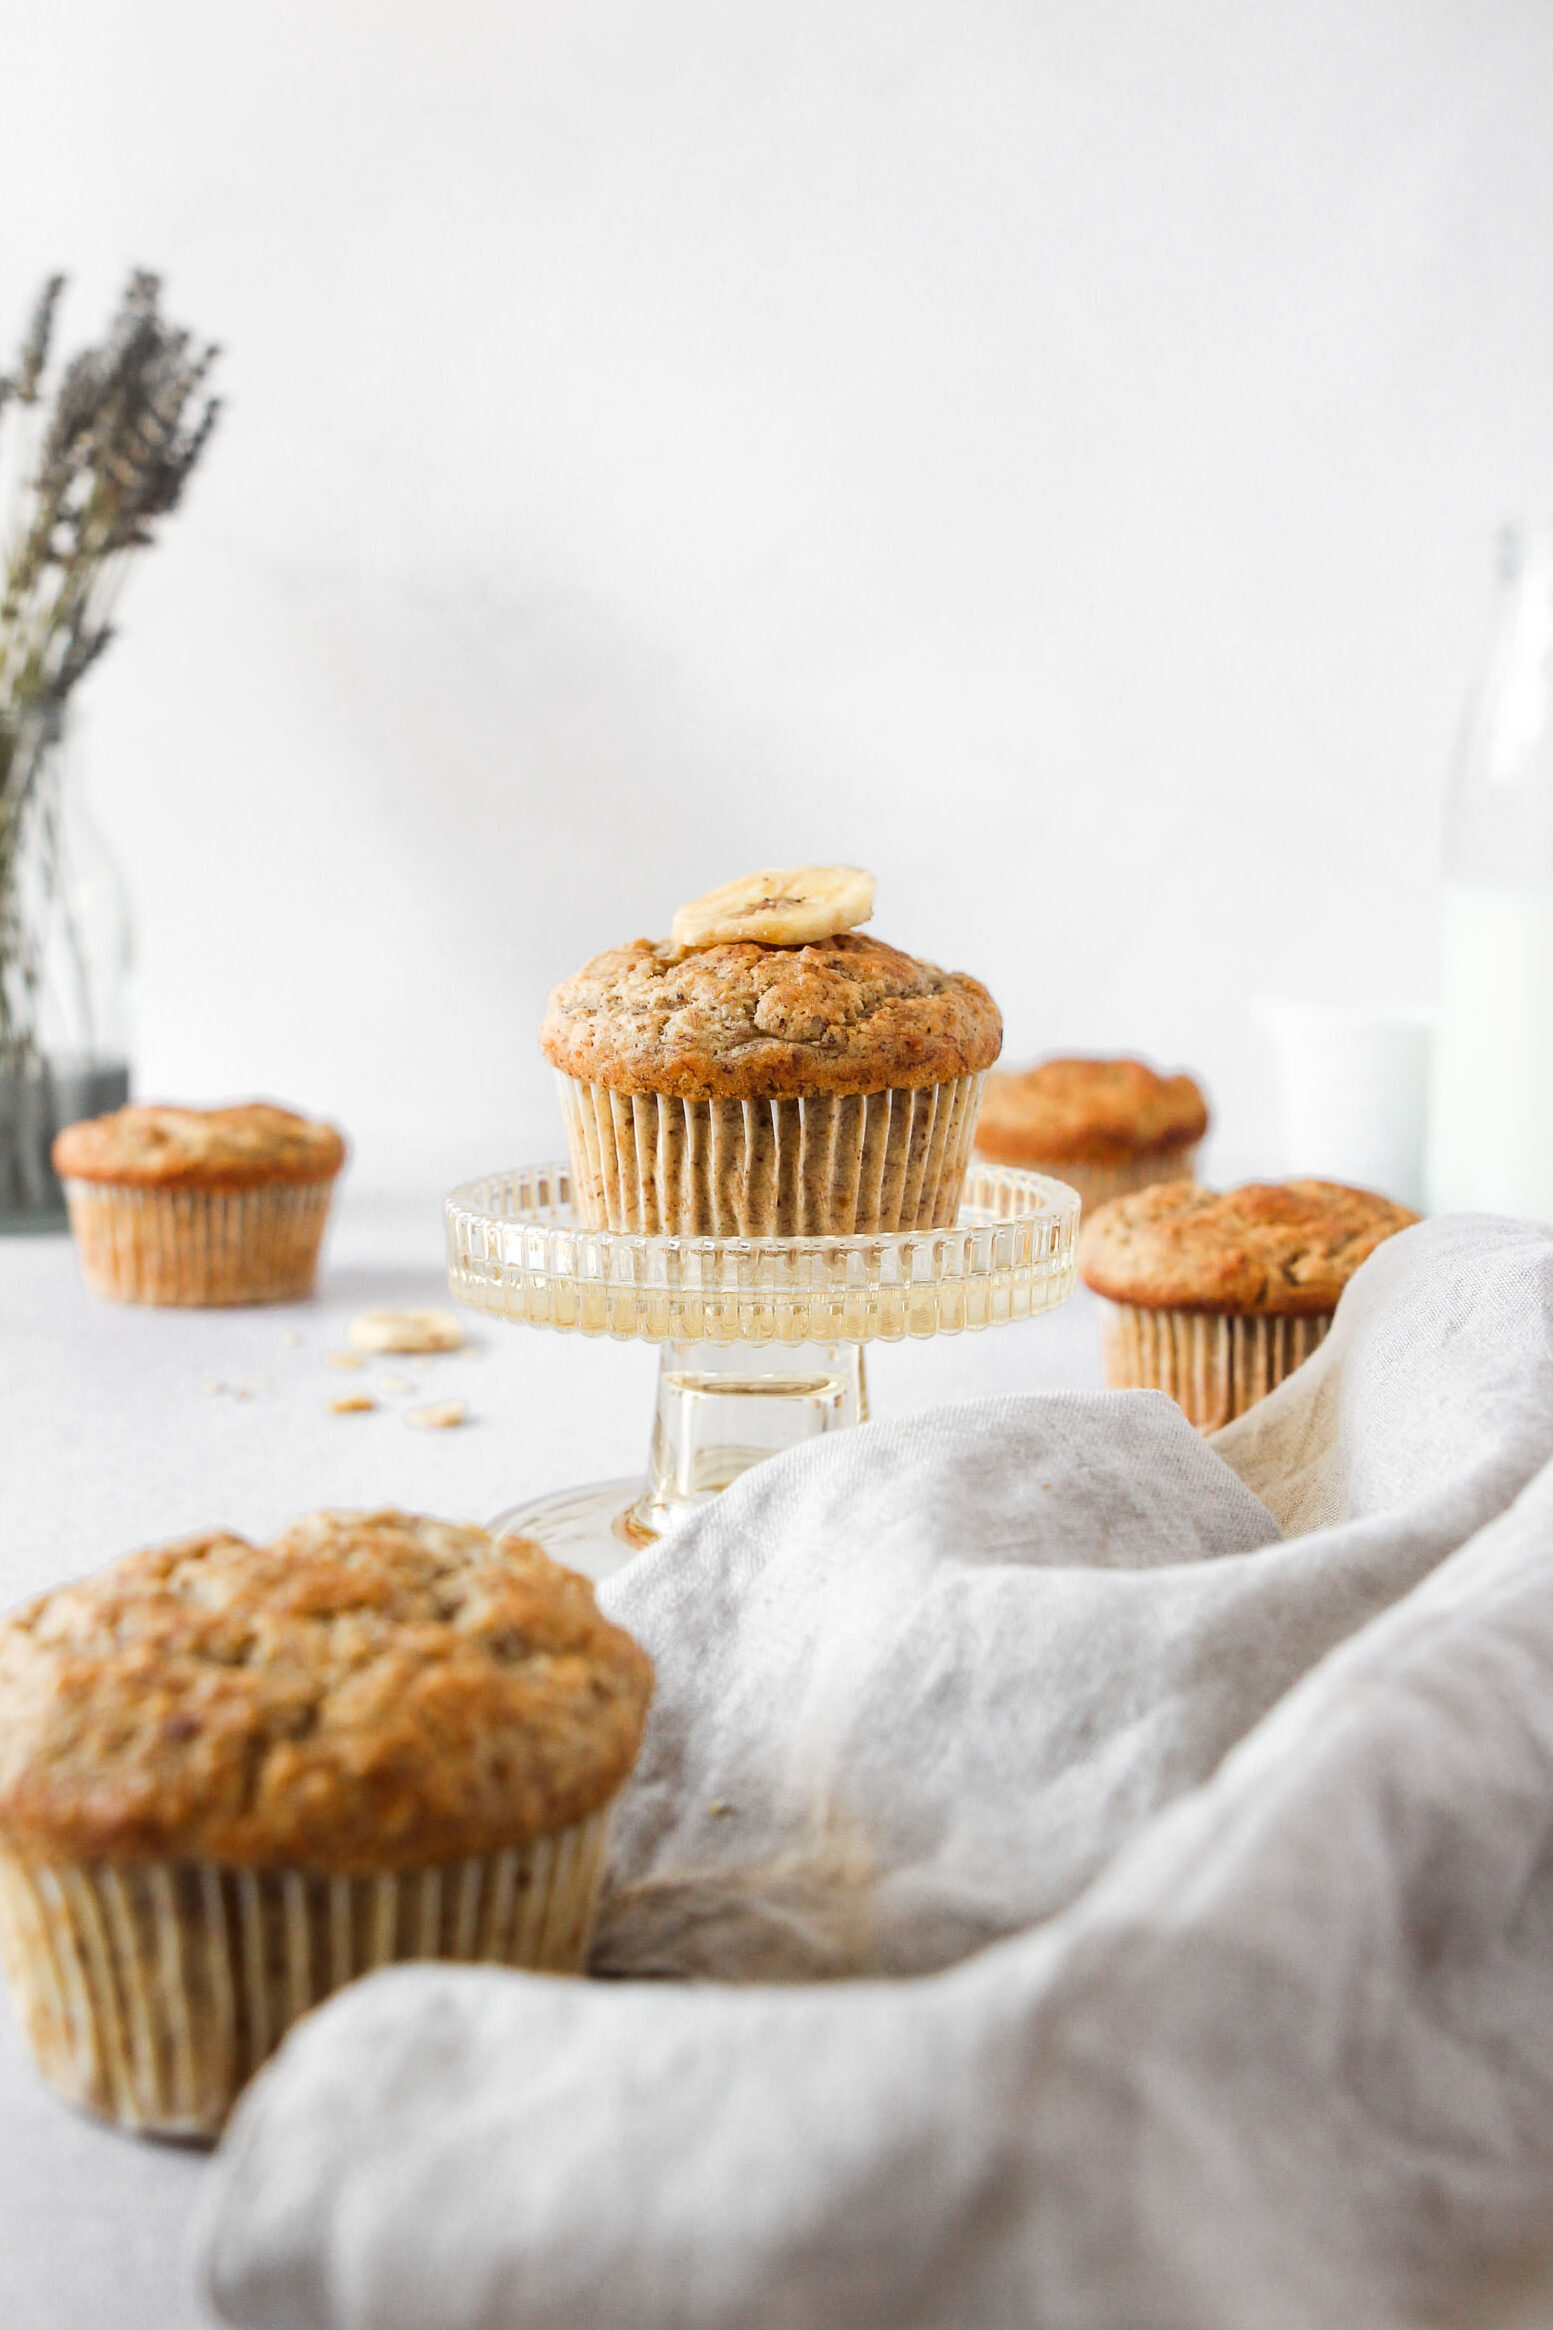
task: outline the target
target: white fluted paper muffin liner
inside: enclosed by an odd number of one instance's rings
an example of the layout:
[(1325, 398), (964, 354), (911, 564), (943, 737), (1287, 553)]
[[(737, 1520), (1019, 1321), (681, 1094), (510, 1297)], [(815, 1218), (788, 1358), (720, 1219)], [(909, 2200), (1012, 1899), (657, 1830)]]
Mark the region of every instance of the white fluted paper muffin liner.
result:
[(1063, 1160), (1025, 1160), (1029, 1168), (1058, 1179), (1079, 1193), (1084, 1216), (1112, 1198), (1161, 1182), (1195, 1178), (1200, 1143), (1192, 1142), (1159, 1147), (1117, 1164), (1094, 1164)]
[(560, 1973), (580, 1972), (589, 1949), (610, 1807), (510, 1851), (402, 1873), (344, 1876), (301, 1871), (250, 1871), (198, 1863), (34, 1864), (0, 1853), (0, 1952), (15, 2009), (44, 2077), (69, 2102), (138, 2133), (206, 2139), (216, 2136), (241, 2088), (304, 2013), (355, 1978), (388, 1965), (421, 1958), (481, 1962)]
[(1314, 1352), (1329, 1331), (1335, 1311), (1298, 1315), (1224, 1315), (1192, 1310), (1108, 1303), (1104, 1338), (1106, 1379), (1111, 1388), (1157, 1388), (1171, 1395), (1200, 1430), (1213, 1431), (1252, 1407)]
[(767, 1237), (869, 1234), (946, 1227), (956, 1220), (984, 1078), (978, 1073), (920, 1088), (828, 1097), (693, 1101), (590, 1085), (558, 1073), (557, 1082), (570, 1146), (575, 1206), (585, 1226), (621, 1232), (688, 1236)]
[(66, 1179), (64, 1189), (84, 1280), (93, 1292), (117, 1300), (167, 1306), (236, 1306), (298, 1299), (312, 1292), (333, 1186), (333, 1179), (308, 1183), (272, 1182), (238, 1190), (155, 1187)]

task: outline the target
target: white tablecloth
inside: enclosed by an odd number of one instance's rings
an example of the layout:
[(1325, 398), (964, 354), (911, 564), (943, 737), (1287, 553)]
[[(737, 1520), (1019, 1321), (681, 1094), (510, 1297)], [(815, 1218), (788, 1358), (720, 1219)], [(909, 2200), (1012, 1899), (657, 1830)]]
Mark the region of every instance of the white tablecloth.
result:
[[(431, 1361), (388, 1360), (358, 1374), (331, 1371), (322, 1356), (345, 1345), (348, 1317), (367, 1305), (446, 1301), (438, 1192), (387, 1201), (346, 1194), (328, 1253), (321, 1299), (312, 1305), (231, 1313), (160, 1312), (93, 1303), (81, 1289), (64, 1239), (0, 1239), (0, 1599), (7, 1605), (136, 1546), (219, 1521), (256, 1536), (315, 1506), (395, 1505), (478, 1521), (529, 1494), (640, 1469), (645, 1453), (656, 1360), (649, 1350), (472, 1321), (469, 1349)], [(202, 2155), (116, 2136), (72, 2115), (43, 2089), (9, 2017), (0, 2015), (0, 2323), (23, 2330), (185, 2330), (199, 2320), (186, 2293), (185, 2232), (203, 2177)], [(984, 1392), (1099, 1384), (1094, 1308), (1082, 1294), (1065, 1311), (1017, 1328), (869, 1352), (872, 1412), (886, 1416)], [(397, 1412), (429, 1399), (466, 1399), (471, 1421), (453, 1432), (417, 1432)], [(385, 1390), (377, 1413), (333, 1416), (327, 1403), (351, 1390), (377, 1391), (386, 1376), (414, 1382), (415, 1392)]]

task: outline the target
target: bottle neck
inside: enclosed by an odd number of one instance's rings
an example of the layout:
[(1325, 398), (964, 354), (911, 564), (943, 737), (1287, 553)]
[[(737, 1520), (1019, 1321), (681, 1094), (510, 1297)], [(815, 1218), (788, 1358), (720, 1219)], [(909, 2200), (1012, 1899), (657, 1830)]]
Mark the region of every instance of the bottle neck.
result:
[(1499, 608), (1489, 652), (1469, 708), (1455, 760), (1447, 814), (1446, 873), (1454, 879), (1516, 885), (1553, 881), (1553, 527), (1539, 526), (1507, 534), (1501, 543)]

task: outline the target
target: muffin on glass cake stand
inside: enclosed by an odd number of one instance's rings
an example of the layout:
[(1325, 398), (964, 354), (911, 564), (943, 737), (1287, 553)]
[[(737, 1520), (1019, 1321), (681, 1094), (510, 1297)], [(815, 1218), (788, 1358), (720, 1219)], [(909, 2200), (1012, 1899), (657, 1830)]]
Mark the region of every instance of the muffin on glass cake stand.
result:
[(874, 879), (853, 867), (763, 870), (680, 909), (669, 941), (606, 950), (554, 991), (539, 1042), (557, 1072), (577, 1203), (591, 1227), (704, 1236), (804, 1236), (921, 1229), (953, 1222), (986, 1072), (1001, 1048), (1001, 1014), (981, 982), (916, 959), (855, 928), (871, 917)]
[(540, 1039), (559, 1076), (572, 1158), (488, 1177), (455, 1191), (447, 1202), (450, 1284), (456, 1296), (496, 1316), (560, 1331), (650, 1340), (660, 1346), (659, 1390), (646, 1478), (599, 1483), (515, 1507), (500, 1518), (572, 1565), (602, 1576), (766, 1455), (867, 1417), (862, 1345), (1004, 1324), (1061, 1304), (1074, 1288), (1078, 1198), (1064, 1185), (1033, 1172), (968, 1162), (982, 1078), (1002, 1040), (998, 1007), (978, 980), (921, 961), (857, 931), (872, 911), (873, 879), (851, 867), (764, 870), (679, 910), (669, 941), (642, 941), (597, 957), (553, 995)]

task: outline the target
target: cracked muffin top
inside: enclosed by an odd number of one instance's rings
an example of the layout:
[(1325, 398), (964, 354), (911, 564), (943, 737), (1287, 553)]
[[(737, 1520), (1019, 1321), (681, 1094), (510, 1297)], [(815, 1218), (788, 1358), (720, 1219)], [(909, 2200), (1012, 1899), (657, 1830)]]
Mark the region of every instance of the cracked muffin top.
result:
[(501, 1851), (586, 1817), (615, 1793), (637, 1759), (653, 1681), (648, 1655), (597, 1612), (592, 1585), (526, 1541), (393, 1511), (315, 1513), (263, 1546), (218, 1530), (131, 1555), (91, 1578), (48, 1592), (0, 1624), (0, 1837), (25, 1860), (180, 1860), (351, 1873), (386, 1871)]
[(345, 1143), (334, 1127), (268, 1103), (254, 1102), (208, 1109), (136, 1104), (64, 1127), (53, 1144), (53, 1164), (60, 1177), (141, 1186), (235, 1189), (279, 1181), (308, 1184), (333, 1178), (345, 1160)]
[(738, 941), (682, 950), (644, 940), (600, 954), (554, 991), (540, 1033), (541, 1048), (556, 1068), (584, 1083), (695, 1100), (862, 1094), (929, 1085), (983, 1070), (996, 1058), (1001, 1044), (1001, 1014), (985, 986), (967, 974), (944, 972), (853, 929), (806, 944), (785, 947)]
[(1085, 1220), (1080, 1239), (1079, 1270), (1089, 1287), (1115, 1301), (1148, 1308), (1179, 1308), (1218, 1313), (1307, 1314), (1333, 1309), (1349, 1279), (1380, 1243), (1419, 1220), (1415, 1212), (1372, 1193), (1321, 1180), (1294, 1180), (1279, 1184), (1251, 1184), (1220, 1194), (1186, 1181), (1160, 1183), (1106, 1202)]
[(978, 1151), (993, 1162), (1015, 1165), (1053, 1163), (1124, 1164), (1153, 1150), (1195, 1143), (1207, 1132), (1208, 1112), (1201, 1090), (1189, 1074), (1162, 1077), (1143, 1062), (1128, 1058), (1058, 1057), (1021, 1070), (991, 1073), (985, 1086), (975, 1140)]

